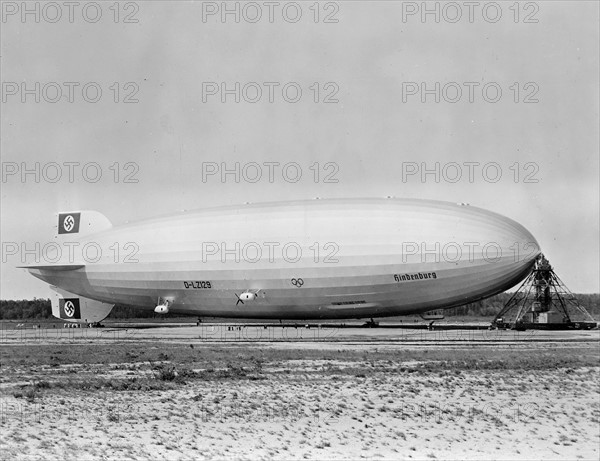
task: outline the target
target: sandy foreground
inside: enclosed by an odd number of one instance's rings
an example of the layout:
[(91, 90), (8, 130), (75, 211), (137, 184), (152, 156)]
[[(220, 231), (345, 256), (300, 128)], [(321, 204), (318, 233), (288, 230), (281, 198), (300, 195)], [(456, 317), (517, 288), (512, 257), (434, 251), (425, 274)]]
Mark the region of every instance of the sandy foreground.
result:
[[(263, 364), (259, 372), (233, 379), (191, 380), (163, 389), (120, 390), (68, 388), (73, 379), (155, 379), (154, 372), (141, 364), (80, 364), (3, 368), (0, 401), (0, 451), (3, 459), (417, 459), (600, 459), (600, 367), (586, 367), (527, 371), (505, 370), (464, 370), (421, 373), (413, 368), (419, 364), (388, 361), (351, 363), (311, 360), (288, 360)], [(53, 386), (35, 391), (35, 395), (21, 395), (32, 380), (46, 380)], [(365, 373), (344, 373), (345, 368), (358, 369)], [(62, 380), (64, 387), (54, 386)]]

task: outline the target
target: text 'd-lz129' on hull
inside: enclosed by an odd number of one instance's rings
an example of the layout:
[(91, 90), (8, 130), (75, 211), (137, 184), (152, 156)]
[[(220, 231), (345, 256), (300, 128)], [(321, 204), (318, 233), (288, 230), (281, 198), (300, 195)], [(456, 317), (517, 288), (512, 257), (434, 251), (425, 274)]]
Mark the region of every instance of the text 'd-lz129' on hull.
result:
[(207, 209), (115, 227), (100, 213), (88, 211), (58, 213), (54, 244), (61, 253), (50, 263), (27, 267), (30, 273), (54, 286), (53, 315), (67, 320), (92, 323), (102, 320), (117, 303), (166, 312), (215, 317), (289, 319), (321, 319), (375, 317), (411, 314), (461, 305), (499, 293), (515, 285), (529, 273), (540, 250), (533, 236), (517, 222), (492, 212), (465, 205), (434, 201), (399, 199), (337, 199), (255, 204)]

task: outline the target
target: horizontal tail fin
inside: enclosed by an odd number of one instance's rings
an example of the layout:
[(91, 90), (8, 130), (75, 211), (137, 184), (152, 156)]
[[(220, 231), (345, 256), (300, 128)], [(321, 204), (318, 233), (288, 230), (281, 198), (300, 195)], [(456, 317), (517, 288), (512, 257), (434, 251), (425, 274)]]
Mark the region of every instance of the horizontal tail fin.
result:
[(94, 300), (74, 294), (55, 286), (52, 286), (53, 293), (51, 298), (52, 312), (53, 316), (69, 322), (80, 323), (96, 323), (105, 319), (113, 309), (114, 305)]
[(70, 271), (80, 269), (85, 267), (85, 265), (79, 264), (69, 264), (65, 265), (33, 265), (17, 266), (17, 268), (34, 269), (40, 270), (59, 271)]

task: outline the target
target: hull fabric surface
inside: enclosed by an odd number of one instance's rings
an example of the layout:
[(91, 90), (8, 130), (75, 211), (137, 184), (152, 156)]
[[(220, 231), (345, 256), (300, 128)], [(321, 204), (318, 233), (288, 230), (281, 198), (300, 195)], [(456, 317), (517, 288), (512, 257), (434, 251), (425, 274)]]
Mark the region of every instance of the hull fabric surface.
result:
[[(515, 285), (527, 276), (541, 250), (533, 236), (517, 222), (492, 212), (466, 205), (434, 201), (401, 199), (337, 199), (258, 204), (213, 208), (114, 227), (97, 212), (59, 213), (58, 240), (75, 248), (87, 248), (79, 257), (27, 269), (35, 276), (70, 293), (111, 305), (124, 304), (150, 309), (161, 307), (161, 311), (214, 317), (305, 319), (377, 317), (418, 313), (461, 305), (499, 293)], [(75, 224), (80, 226), (89, 223), (84, 233), (74, 232)]]

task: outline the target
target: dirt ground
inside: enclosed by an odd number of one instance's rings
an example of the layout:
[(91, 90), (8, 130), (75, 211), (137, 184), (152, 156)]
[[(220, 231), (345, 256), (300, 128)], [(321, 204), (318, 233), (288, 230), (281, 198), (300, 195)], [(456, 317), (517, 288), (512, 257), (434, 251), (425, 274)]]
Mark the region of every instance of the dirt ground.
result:
[[(544, 345), (532, 349), (512, 348), (507, 361), (499, 348), (458, 347), (435, 351), (406, 351), (397, 345), (383, 349), (340, 344), (326, 352), (299, 343), (237, 345), (228, 348), (218, 344), (161, 345), (117, 342), (101, 348), (95, 345), (12, 346), (3, 349), (0, 388), (0, 451), (2, 459), (220, 459), (535, 459), (598, 459), (600, 455), (600, 369), (596, 342), (554, 349)], [(77, 353), (96, 358), (85, 363)]]

